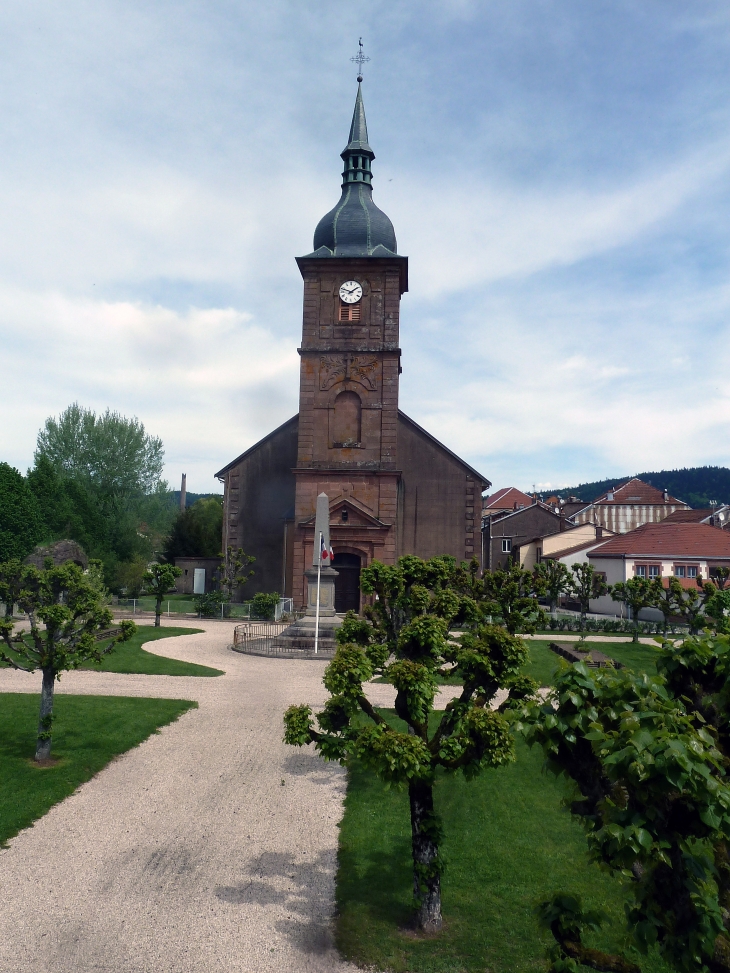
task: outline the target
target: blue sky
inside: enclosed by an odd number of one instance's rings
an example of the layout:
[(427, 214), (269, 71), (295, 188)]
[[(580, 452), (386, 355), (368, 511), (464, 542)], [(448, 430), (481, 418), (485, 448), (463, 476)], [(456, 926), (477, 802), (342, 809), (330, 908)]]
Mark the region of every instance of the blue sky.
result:
[(25, 470), (31, 463), (37, 429), (71, 402), (136, 415), (166, 443), (166, 477), (176, 486), (185, 471), (191, 491), (218, 489), (213, 473), (297, 410), (301, 282), (293, 257), (310, 251), (315, 223), (339, 198), (339, 171), (356, 89), (351, 57), (362, 34), (368, 56), (364, 94), (374, 161), (374, 200), (394, 221), (400, 251), (410, 257), (410, 289), (402, 304), (402, 408), (499, 486), (557, 486), (648, 469), (730, 463), (730, 281), (730, 6), (720, 2), (495, 0), (491, 2), (250, 2), (134, 0), (27, 4), (8, 0), (0, 11), (0, 343), (2, 374), (0, 457)]

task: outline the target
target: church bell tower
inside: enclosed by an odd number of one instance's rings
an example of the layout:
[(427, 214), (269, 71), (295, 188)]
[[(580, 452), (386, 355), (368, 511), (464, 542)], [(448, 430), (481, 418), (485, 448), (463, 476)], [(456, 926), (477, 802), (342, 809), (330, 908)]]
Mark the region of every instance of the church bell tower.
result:
[(312, 566), (317, 495), (327, 493), (330, 505), (330, 536), (335, 555), (337, 611), (359, 606), (359, 568), (376, 558), (388, 564), (396, 560), (399, 473), (397, 449), (398, 395), (400, 366), (399, 323), (400, 298), (407, 289), (408, 258), (398, 255), (393, 223), (372, 201), (372, 165), (375, 155), (369, 144), (360, 77), (348, 143), (343, 152), (342, 193), (337, 205), (321, 219), (315, 231), (313, 252), (296, 260), (304, 281), (299, 414), (293, 548), (292, 592), (296, 605), (307, 603), (305, 571)]

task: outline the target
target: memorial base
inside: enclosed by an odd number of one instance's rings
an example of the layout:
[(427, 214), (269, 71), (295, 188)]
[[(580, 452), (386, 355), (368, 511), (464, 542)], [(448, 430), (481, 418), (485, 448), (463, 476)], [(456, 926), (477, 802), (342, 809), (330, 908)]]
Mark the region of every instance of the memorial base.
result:
[[(310, 568), (305, 572), (308, 582), (308, 601), (306, 614), (287, 628), (275, 639), (274, 646), (313, 653), (315, 642), (316, 613), (317, 599), (317, 568)], [(334, 580), (338, 575), (336, 569), (322, 567), (320, 574), (320, 596), (318, 649), (332, 655), (336, 649), (335, 632), (342, 624), (344, 617), (336, 615), (334, 604)]]

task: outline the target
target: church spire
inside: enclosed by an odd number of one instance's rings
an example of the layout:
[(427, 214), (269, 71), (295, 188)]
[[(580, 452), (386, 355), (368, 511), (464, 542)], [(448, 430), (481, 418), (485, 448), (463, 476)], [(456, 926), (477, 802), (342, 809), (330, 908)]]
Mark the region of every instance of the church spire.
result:
[(371, 163), (375, 155), (368, 142), (367, 126), (362, 93), (361, 83), (359, 80), (355, 105), (350, 130), (348, 144), (340, 156), (346, 164), (343, 173), (343, 186), (357, 182), (371, 186), (372, 180)]
[(397, 255), (396, 240), (392, 222), (372, 201), (372, 173), (371, 164), (376, 156), (369, 144), (362, 92), (362, 64), (370, 59), (363, 54), (361, 38), (360, 50), (352, 60), (358, 64), (358, 87), (347, 146), (341, 154), (344, 164), (342, 175), (342, 195), (338, 204), (320, 220), (315, 230), (313, 256), (319, 257), (391, 257)]

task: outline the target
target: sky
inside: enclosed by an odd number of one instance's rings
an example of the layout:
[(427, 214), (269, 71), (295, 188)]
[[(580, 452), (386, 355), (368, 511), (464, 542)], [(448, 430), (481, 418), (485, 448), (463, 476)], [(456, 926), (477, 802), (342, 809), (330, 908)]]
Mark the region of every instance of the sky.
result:
[(374, 200), (395, 224), (399, 252), (409, 257), (409, 291), (402, 300), (400, 407), (495, 484), (548, 489), (651, 469), (730, 464), (730, 6), (725, 2), (658, 0), (372, 0), (368, 3), (229, 0), (69, 0), (65, 3), (5, 1), (0, 18), (0, 458), (24, 471), (31, 466), (38, 428), (73, 402), (138, 418), (165, 443), (167, 481), (176, 488), (184, 471), (192, 492), (221, 491), (214, 473), (297, 411), (302, 282), (294, 258), (311, 251), (314, 226), (339, 198), (341, 162), (356, 92), (354, 56), (361, 35), (367, 56), (363, 94), (373, 150)]

